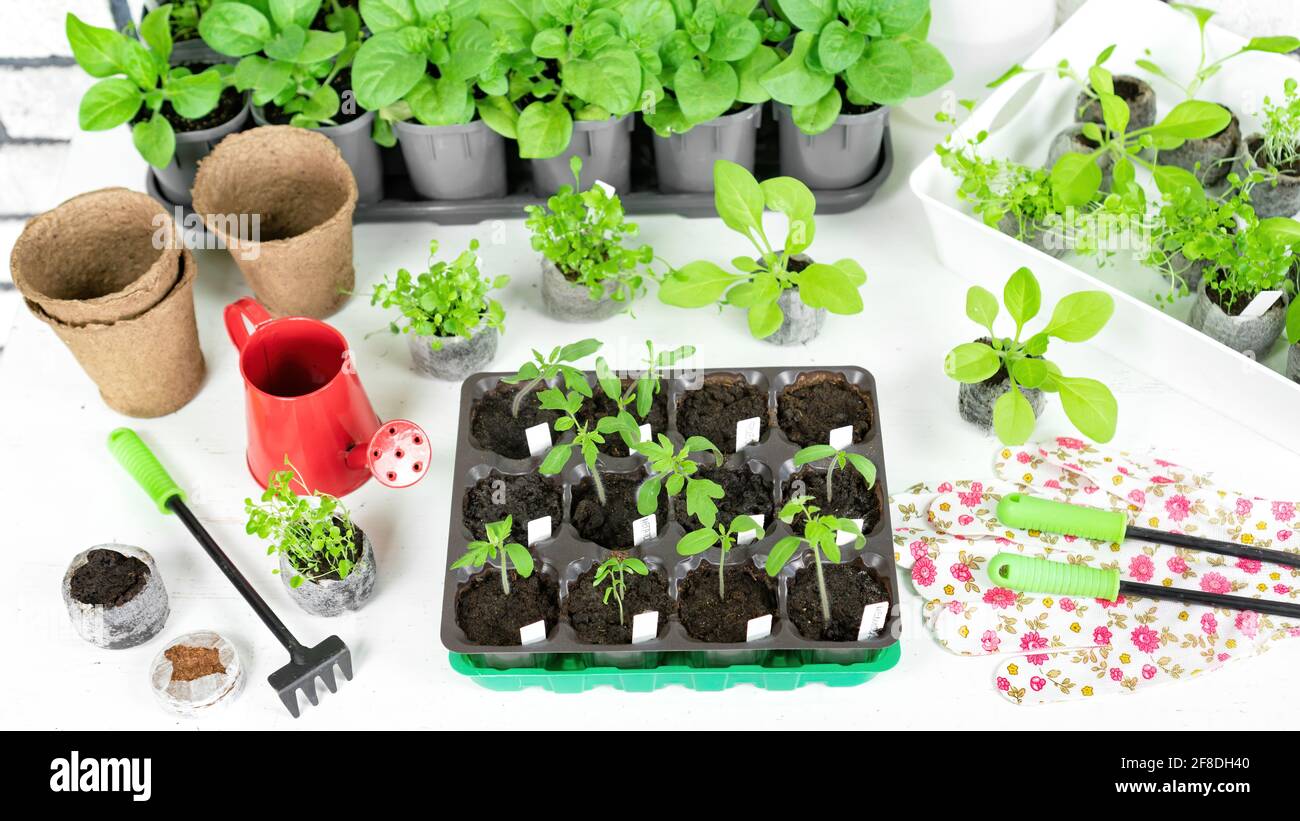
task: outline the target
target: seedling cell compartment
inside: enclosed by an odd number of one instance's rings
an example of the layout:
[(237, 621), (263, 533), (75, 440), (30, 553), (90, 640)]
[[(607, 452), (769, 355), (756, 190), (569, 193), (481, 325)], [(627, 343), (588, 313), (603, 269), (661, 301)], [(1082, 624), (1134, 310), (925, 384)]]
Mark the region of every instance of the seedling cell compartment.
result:
[[(587, 667), (621, 669), (684, 665), (700, 670), (771, 664), (775, 653), (787, 653), (784, 664), (828, 664), (836, 667), (873, 662), (881, 651), (898, 643), (901, 625), (886, 471), (875, 380), (869, 372), (858, 367), (718, 368), (698, 371), (701, 381), (713, 375), (738, 375), (765, 393), (768, 430), (762, 439), (724, 457), (723, 467), (758, 469), (771, 477), (773, 512), (785, 502), (784, 482), (794, 472), (793, 457), (800, 447), (787, 439), (777, 423), (778, 394), (803, 374), (838, 374), (865, 394), (872, 424), (864, 439), (847, 449), (867, 456), (878, 468), (874, 489), (880, 515), (872, 528), (863, 527), (866, 544), (860, 552), (844, 545), (841, 564), (861, 560), (882, 585), (888, 596), (889, 614), (882, 629), (860, 642), (823, 641), (802, 637), (786, 614), (788, 588), (802, 562), (797, 557), (776, 578), (777, 606), (770, 635), (754, 642), (712, 643), (691, 638), (676, 613), (679, 586), (686, 574), (707, 559), (716, 569), (718, 549), (690, 557), (679, 556), (675, 546), (685, 531), (660, 503), (665, 522), (657, 536), (632, 549), (628, 533), (628, 555), (636, 556), (667, 579), (672, 608), (656, 639), (637, 644), (592, 645), (581, 641), (563, 613), (570, 585), (583, 571), (612, 555), (610, 551), (582, 538), (573, 524), (574, 489), (588, 474), (586, 465), (576, 458), (556, 480), (562, 482), (562, 523), (552, 523), (552, 537), (531, 547), (538, 573), (549, 573), (559, 587), (561, 617), (544, 641), (525, 646), (488, 646), (471, 643), (456, 620), (457, 592), (474, 576), (488, 572), (491, 584), (499, 582), (500, 560), (490, 561), (486, 569), (450, 567), (465, 551), (472, 538), (463, 516), (464, 497), (478, 480), (493, 473), (508, 475), (536, 473), (544, 453), (525, 459), (510, 459), (476, 446), (469, 433), (476, 402), (511, 373), (478, 373), (463, 382), (448, 536), (441, 633), (443, 643), (452, 653), (471, 657), (464, 664), (467, 670), (541, 668), (570, 671)], [(731, 548), (727, 556), (727, 568), (749, 561), (766, 578), (762, 564), (774, 542), (794, 531), (773, 517), (764, 522), (765, 538)], [(692, 381), (681, 377), (663, 380), (668, 410), (668, 431), (663, 431), (679, 448), (685, 439), (677, 429), (679, 400), (690, 392)], [(602, 475), (631, 473), (644, 478), (647, 468), (645, 457), (636, 454), (624, 457), (600, 457)], [(712, 454), (695, 454), (695, 459), (712, 463)], [(582, 662), (556, 660), (580, 653)], [(835, 473), (839, 481), (847, 481), (851, 471)], [(684, 492), (672, 504), (685, 506)], [(733, 444), (716, 443), (725, 453)], [(587, 372), (588, 381), (595, 386), (594, 372)]]

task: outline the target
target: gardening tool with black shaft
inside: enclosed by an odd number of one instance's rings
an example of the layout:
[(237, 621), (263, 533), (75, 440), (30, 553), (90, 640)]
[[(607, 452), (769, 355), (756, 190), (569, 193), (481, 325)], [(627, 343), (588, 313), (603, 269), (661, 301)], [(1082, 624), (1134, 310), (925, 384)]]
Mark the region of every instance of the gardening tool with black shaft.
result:
[(1300, 621), (1300, 605), (1277, 601), (1225, 595), (1190, 589), (1123, 581), (1117, 568), (1097, 568), (1008, 553), (998, 553), (988, 565), (989, 576), (999, 586), (1025, 593), (1044, 595), (1090, 597), (1115, 602), (1121, 594), (1139, 598), (1179, 601), (1183, 603), (1252, 612)]
[(120, 428), (110, 433), (107, 449), (155, 502), (162, 513), (175, 513), (242, 596), (290, 654), (290, 663), (271, 674), (268, 680), (292, 715), (299, 718), (297, 691), (301, 689), (312, 705), (318, 705), (316, 678), (321, 678), (332, 693), (337, 691), (334, 669), (336, 664), (349, 681), (353, 676), (349, 649), (338, 636), (331, 636), (314, 647), (306, 647), (299, 642), (235, 566), (185, 504), (186, 496), (144, 442), (130, 428)]
[(1254, 547), (1182, 534), (1130, 526), (1125, 512), (1076, 505), (1020, 494), (1006, 494), (998, 504), (997, 517), (1002, 524), (1013, 528), (1073, 536), (1119, 544), (1129, 538), (1154, 543), (1300, 568), (1300, 554)]

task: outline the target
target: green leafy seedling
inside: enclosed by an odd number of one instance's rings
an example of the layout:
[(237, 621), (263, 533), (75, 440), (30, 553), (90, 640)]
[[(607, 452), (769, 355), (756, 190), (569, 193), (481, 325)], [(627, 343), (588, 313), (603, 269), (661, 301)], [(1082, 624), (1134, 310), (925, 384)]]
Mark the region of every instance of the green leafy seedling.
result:
[(295, 573), (290, 579), (291, 588), (300, 587), (304, 581), (316, 581), (334, 572), (341, 581), (349, 576), (358, 560), (355, 530), (347, 507), (337, 497), (317, 492), (301, 496), (293, 488), (293, 483), (306, 487), (303, 481), (286, 457), (285, 464), (289, 469), (272, 474), (259, 502), (245, 498), (246, 533), (270, 541), (267, 555), (284, 554)]
[(502, 275), (490, 280), (482, 276), (479, 269), (478, 240), (471, 240), (468, 249), (450, 262), (434, 261), (440, 244), (435, 240), (430, 242), (428, 271), (413, 276), (407, 269), (400, 269), (392, 283), (387, 279), (372, 290), (371, 305), (387, 309), (395, 307), (406, 321), (402, 324), (396, 321), (390, 323), (389, 329), (393, 334), (408, 333), (429, 338), (432, 350), (440, 350), (447, 338), (459, 337), (469, 340), (477, 330), (489, 328), (504, 332), (505, 310), (497, 300), (488, 297), (488, 291), (505, 287), (511, 278)]
[(869, 489), (875, 484), (877, 470), (873, 462), (865, 456), (845, 450), (837, 449), (830, 445), (814, 445), (802, 449), (794, 455), (793, 462), (796, 468), (826, 460), (826, 500), (829, 505), (833, 500), (833, 475), (836, 469), (843, 469), (849, 465), (860, 474)]
[(174, 41), (180, 42), (199, 38), (198, 24), (203, 13), (205, 13), (215, 0), (171, 0), (167, 4), (170, 8), (170, 31)]
[(77, 113), (80, 127), (87, 131), (103, 131), (131, 123), (133, 145), (140, 154), (153, 168), (166, 168), (174, 158), (176, 142), (175, 128), (164, 112), (168, 109), (185, 120), (199, 120), (216, 109), (225, 88), (227, 67), (212, 67), (197, 73), (184, 66), (171, 67), (169, 61), (173, 47), (170, 5), (164, 5), (146, 14), (139, 29), (142, 41), (113, 30), (89, 25), (70, 12), (66, 17), (66, 33), (75, 61), (91, 76), (99, 79), (84, 94)]
[[(778, 301), (784, 292), (795, 289), (800, 300), (807, 306), (845, 315), (860, 313), (864, 307), (859, 291), (867, 276), (857, 261), (845, 258), (834, 263), (795, 263), (793, 259), (811, 246), (815, 233), (815, 197), (804, 183), (791, 177), (773, 177), (759, 183), (746, 168), (730, 161), (719, 160), (714, 164), (715, 204), (718, 215), (728, 227), (746, 237), (761, 254), (758, 260), (743, 256), (732, 260), (735, 274), (710, 261), (695, 261), (669, 273), (662, 282), (658, 294), (663, 303), (684, 308), (697, 308), (720, 303), (746, 309), (749, 329), (755, 338), (766, 338), (778, 330), (786, 317)], [(782, 249), (774, 249), (763, 228), (763, 212), (769, 208), (787, 216), (787, 234)]]
[(615, 555), (597, 566), (593, 587), (600, 587), (602, 583), (607, 585), (602, 598), (603, 604), (608, 605), (612, 597), (616, 601), (619, 611), (619, 625), (625, 624), (624, 601), (626, 594), (626, 573), (630, 572), (640, 576), (647, 576), (650, 571), (643, 561), (634, 557)]
[(1284, 82), (1284, 98), (1276, 103), (1266, 96), (1261, 113), (1262, 155), (1261, 159), (1273, 172), (1272, 177), (1276, 178), (1278, 171), (1284, 169), (1294, 170), (1295, 166), (1300, 163), (1300, 96), (1297, 79), (1288, 77)]
[(544, 458), (539, 468), (540, 473), (548, 476), (557, 475), (565, 469), (573, 457), (576, 448), (587, 466), (601, 505), (606, 504), (606, 492), (598, 469), (599, 447), (605, 440), (603, 435), (587, 422), (580, 420), (577, 415), (581, 410), (584, 399), (583, 394), (575, 390), (566, 393), (558, 388), (549, 388), (540, 392), (539, 397), (541, 409), (560, 411), (563, 415), (556, 419), (553, 426), (556, 433), (575, 432), (572, 441), (555, 444)]
[(824, 623), (830, 624), (831, 614), (828, 594), (826, 589), (822, 561), (823, 554), (835, 564), (842, 558), (837, 534), (850, 533), (854, 538), (852, 543), (854, 550), (861, 550), (865, 545), (865, 538), (857, 524), (853, 520), (827, 515), (818, 515), (820, 508), (808, 504), (812, 496), (798, 496), (789, 500), (778, 515), (779, 520), (790, 525), (801, 515), (805, 518), (803, 534), (784, 537), (775, 544), (765, 563), (765, 569), (769, 576), (776, 577), (784, 566), (790, 562), (805, 544), (814, 557), (820, 602)]
[(677, 542), (676, 549), (679, 555), (692, 556), (706, 551), (716, 546), (720, 548), (718, 591), (720, 600), (725, 600), (725, 577), (724, 572), (728, 550), (736, 545), (739, 535), (743, 533), (754, 533), (754, 539), (760, 540), (764, 538), (764, 530), (755, 519), (748, 515), (736, 516), (728, 525), (708, 525), (703, 528), (687, 533)]
[(643, 516), (655, 513), (661, 488), (666, 491), (671, 505), (672, 499), (685, 489), (687, 511), (707, 527), (712, 527), (717, 516), (716, 500), (726, 496), (723, 488), (711, 480), (695, 477), (700, 465), (689, 456), (693, 453), (710, 452), (714, 453), (715, 465), (721, 465), (723, 460), (720, 450), (705, 437), (693, 436), (686, 439), (679, 451), (667, 436), (660, 434), (657, 442), (639, 442), (634, 445), (636, 451), (647, 457), (652, 473), (639, 487), (637, 493), (638, 512)]
[(695, 355), (694, 346), (682, 346), (676, 349), (656, 353), (653, 342), (646, 340), (648, 355), (644, 362), (644, 370), (624, 388), (623, 381), (614, 371), (602, 356), (596, 359), (596, 371), (597, 381), (602, 391), (617, 407), (616, 413), (597, 420), (597, 430), (604, 435), (618, 434), (631, 450), (641, 439), (639, 419), (644, 420), (650, 412), (654, 398), (662, 390), (661, 379), (678, 363)]
[(547, 357), (535, 349), (532, 351), (534, 360), (523, 364), (514, 375), (502, 378), (502, 382), (509, 384), (523, 383), (524, 387), (516, 392), (512, 405), (512, 415), (517, 418), (524, 398), (545, 381), (562, 376), (567, 389), (589, 398), (593, 395), (583, 371), (570, 364), (589, 356), (599, 350), (603, 343), (595, 339), (586, 339), (568, 345), (555, 347)]
[(534, 560), (530, 552), (523, 546), (517, 543), (507, 541), (511, 533), (512, 525), (512, 516), (507, 516), (506, 519), (485, 525), (487, 540), (477, 540), (470, 542), (465, 553), (451, 565), (452, 570), (464, 567), (480, 568), (485, 566), (488, 560), (500, 558), (501, 566), (500, 571), (503, 593), (510, 596), (510, 587), (508, 575), (509, 563), (513, 562), (520, 577), (529, 578), (534, 570)]
[(1041, 307), (1041, 289), (1031, 270), (1022, 267), (1012, 274), (1004, 288), (1003, 302), (1016, 327), (1013, 337), (999, 337), (993, 328), (1000, 311), (996, 296), (980, 286), (972, 286), (967, 293), (967, 316), (987, 331), (989, 340), (962, 344), (950, 351), (943, 364), (946, 375), (960, 383), (975, 384), (988, 380), (1005, 368), (1011, 388), (996, 401), (993, 415), (994, 431), (1004, 444), (1019, 445), (1030, 439), (1037, 420), (1023, 389), (1035, 389), (1058, 394), (1067, 416), (1084, 435), (1097, 442), (1107, 442), (1114, 436), (1118, 412), (1115, 398), (1108, 388), (1097, 380), (1064, 376), (1058, 366), (1043, 358), (1051, 338), (1078, 343), (1092, 338), (1107, 324), (1114, 310), (1113, 299), (1102, 291), (1083, 291), (1065, 296), (1057, 305), (1045, 329), (1025, 339), (1025, 325), (1037, 316)]

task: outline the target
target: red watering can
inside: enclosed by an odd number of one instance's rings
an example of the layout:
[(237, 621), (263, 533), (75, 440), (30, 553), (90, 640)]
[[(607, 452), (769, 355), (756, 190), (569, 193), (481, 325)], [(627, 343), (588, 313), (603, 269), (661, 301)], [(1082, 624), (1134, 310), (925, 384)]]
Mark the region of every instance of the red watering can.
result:
[(418, 482), (428, 470), (432, 449), (426, 433), (413, 422), (398, 419), (383, 424), (373, 409), (353, 365), (347, 341), (338, 330), (319, 320), (303, 317), (272, 318), (263, 306), (251, 298), (243, 298), (226, 307), (224, 317), (230, 339), (240, 353), (240, 370), (245, 384), (248, 437), (247, 463), (254, 479), (264, 488), (272, 474), (285, 469), (286, 456), (303, 481), (293, 483), (298, 492), (317, 491), (340, 497), (362, 486), (372, 476), (387, 487), (402, 488)]

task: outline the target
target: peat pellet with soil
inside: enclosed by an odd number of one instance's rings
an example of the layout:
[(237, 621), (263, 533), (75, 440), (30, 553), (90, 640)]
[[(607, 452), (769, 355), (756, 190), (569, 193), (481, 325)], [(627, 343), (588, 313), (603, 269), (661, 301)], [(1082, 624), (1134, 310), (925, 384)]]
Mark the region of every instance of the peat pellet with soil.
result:
[(749, 620), (770, 614), (776, 619), (778, 612), (778, 596), (775, 582), (749, 563), (730, 565), (724, 569), (724, 597), (719, 596), (718, 567), (706, 561), (685, 576), (678, 587), (678, 617), (688, 634), (696, 640), (714, 643), (740, 643), (746, 641)]
[(232, 701), (241, 689), (245, 679), (243, 667), (234, 644), (213, 631), (197, 631), (177, 638), (155, 656), (150, 671), (150, 683), (155, 697), (164, 708), (174, 713), (188, 717), (210, 714), (214, 709)]
[(832, 564), (823, 562), (823, 573), (831, 614), (829, 625), (824, 621), (815, 566), (810, 563), (797, 570), (787, 589), (787, 616), (802, 636), (812, 640), (835, 641), (857, 641), (865, 606), (889, 601), (888, 592), (872, 572), (859, 559), (846, 564)]
[(862, 389), (850, 383), (841, 374), (823, 373), (801, 374), (793, 384), (783, 389), (777, 396), (777, 417), (779, 426), (788, 439), (802, 447), (828, 443), (831, 430), (852, 426), (852, 443), (861, 443), (869, 434), (873, 424), (870, 399)]
[(621, 623), (618, 603), (612, 595), (607, 604), (604, 600), (607, 582), (596, 588), (593, 584), (597, 568), (593, 565), (570, 584), (564, 606), (565, 616), (582, 642), (595, 645), (631, 644), (634, 616), (655, 610), (658, 614), (658, 633), (664, 629), (672, 603), (668, 593), (668, 582), (661, 573), (652, 569), (646, 577), (630, 572), (625, 572), (626, 591), (623, 598)]
[[(581, 537), (611, 550), (634, 547), (633, 522), (643, 517), (637, 510), (636, 491), (645, 478), (641, 473), (619, 474), (601, 472), (607, 500), (601, 503), (592, 477), (585, 477), (573, 487), (571, 521)], [(661, 532), (666, 522), (666, 494), (661, 491), (655, 515), (657, 533)]]
[[(667, 432), (667, 401), (665, 393), (661, 390), (654, 398), (650, 409), (645, 418), (637, 417), (635, 403), (628, 407), (628, 411), (636, 420), (638, 425), (650, 424), (652, 440), (660, 434)], [(606, 416), (615, 416), (618, 410), (617, 403), (596, 386), (593, 391), (593, 398), (585, 402), (580, 418), (593, 427), (596, 420)], [(606, 434), (604, 444), (599, 447), (602, 452), (615, 457), (624, 457), (630, 455), (630, 450), (619, 434)], [(621, 384), (625, 393), (636, 380), (624, 379)]]
[(740, 374), (709, 374), (698, 389), (684, 392), (678, 401), (676, 427), (683, 437), (704, 436), (725, 454), (736, 453), (737, 423), (752, 418), (760, 419), (760, 441), (766, 437), (769, 426), (768, 395), (760, 388), (751, 384)]
[(455, 602), (456, 622), (471, 643), (486, 646), (521, 646), (520, 628), (544, 620), (548, 636), (558, 621), (559, 607), (558, 586), (555, 580), (546, 574), (539, 563), (534, 572), (529, 578), (521, 578), (513, 567), (509, 571), (510, 594), (506, 595), (502, 587), (499, 568), (489, 568), (477, 574), (457, 590)]
[[(785, 481), (783, 498), (787, 500), (797, 495), (808, 495), (813, 497), (810, 504), (819, 508), (819, 515), (832, 515), (843, 518), (862, 519), (861, 529), (864, 535), (871, 532), (880, 519), (882, 507), (878, 487), (868, 488), (860, 473), (850, 467), (835, 470), (831, 478), (832, 500), (827, 502), (827, 473), (808, 464)], [(795, 533), (802, 533), (804, 518), (801, 514), (791, 523)]]
[(83, 551), (72, 560), (63, 578), (62, 595), (74, 628), (83, 639), (102, 648), (119, 649), (136, 646), (150, 640), (162, 630), (169, 614), (168, 596), (153, 559), (146, 551), (128, 545), (106, 544)]
[(474, 540), (486, 540), (486, 525), (512, 516), (511, 539), (526, 546), (528, 535), (528, 522), (550, 516), (552, 532), (558, 530), (563, 518), (563, 488), (557, 481), (535, 473), (523, 474), (502, 474), (495, 471), (480, 479), (464, 494), (462, 508), (464, 525)]
[(491, 451), (507, 458), (525, 459), (530, 456), (526, 433), (527, 429), (543, 423), (553, 430), (553, 423), (558, 417), (558, 413), (541, 409), (536, 396), (538, 388), (533, 390), (521, 402), (518, 416), (512, 415), (512, 407), (516, 394), (524, 386), (501, 383), (487, 392), (475, 402), (471, 414), (470, 435), (478, 448)]
[[(722, 487), (725, 494), (723, 498), (714, 500), (718, 510), (717, 523), (727, 527), (735, 517), (742, 515), (762, 515), (765, 530), (771, 528), (774, 523), (773, 482), (766, 474), (750, 470), (748, 466), (730, 467), (709, 465), (700, 468), (693, 477), (713, 481)], [(673, 518), (688, 531), (695, 530), (701, 526), (694, 516), (688, 513), (684, 499), (675, 497), (673, 501)]]

